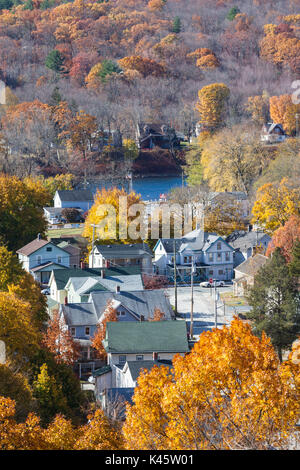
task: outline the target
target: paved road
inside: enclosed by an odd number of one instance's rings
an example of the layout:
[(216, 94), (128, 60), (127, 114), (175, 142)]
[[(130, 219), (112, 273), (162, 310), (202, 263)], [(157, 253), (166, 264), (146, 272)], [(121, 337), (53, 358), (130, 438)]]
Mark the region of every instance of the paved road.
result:
[[(193, 321), (193, 332), (196, 337), (200, 335), (204, 331), (210, 330), (215, 327), (214, 289), (210, 289), (194, 286), (193, 292), (194, 296)], [(177, 288), (177, 304), (178, 312), (183, 320), (185, 320), (188, 324), (188, 330), (190, 327), (191, 298), (191, 287), (180, 287)], [(217, 326), (221, 327), (226, 324), (230, 324), (231, 321), (235, 312), (234, 308), (227, 306), (225, 308), (225, 316), (224, 313), (224, 306), (221, 300), (218, 300), (217, 305)], [(175, 293), (174, 288), (169, 288), (164, 290), (169, 297), (170, 302), (174, 307), (175, 301)], [(217, 289), (218, 293), (232, 291), (232, 285)], [(237, 311), (245, 311), (249, 309), (246, 307), (242, 307), (236, 310)]]

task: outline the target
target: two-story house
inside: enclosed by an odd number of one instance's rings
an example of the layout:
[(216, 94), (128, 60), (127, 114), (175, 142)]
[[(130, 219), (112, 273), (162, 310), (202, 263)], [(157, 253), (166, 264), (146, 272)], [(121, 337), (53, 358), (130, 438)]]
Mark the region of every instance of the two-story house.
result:
[[(212, 278), (223, 280), (231, 280), (233, 276), (233, 255), (234, 249), (220, 236), (214, 233), (207, 233), (200, 229), (196, 229), (180, 239), (159, 239), (154, 248), (154, 252), (155, 256), (154, 261), (155, 270), (158, 274), (162, 274), (174, 278), (175, 261), (176, 259), (176, 272), (178, 277), (183, 279), (191, 274), (192, 267), (194, 267), (194, 271), (201, 280), (205, 280)], [(174, 252), (176, 258), (174, 259)]]
[(107, 353), (107, 365), (94, 372), (95, 386), (95, 395), (97, 400), (105, 407), (103, 399), (108, 397), (108, 392), (112, 390), (122, 393), (122, 389), (125, 389), (134, 391), (140, 372), (144, 369), (150, 370), (154, 366), (164, 366), (171, 367), (173, 357), (176, 354), (184, 355), (189, 352), (186, 323), (181, 321), (162, 321), (158, 322), (137, 322), (133, 323), (127, 322), (122, 323), (116, 322), (108, 322), (106, 329), (106, 336), (103, 342), (104, 347)]
[(271, 239), (269, 235), (262, 231), (257, 230), (253, 230), (250, 225), (248, 231), (235, 231), (228, 236), (226, 240), (234, 249), (234, 268), (239, 265), (243, 262), (257, 253), (265, 254), (266, 250)]
[(94, 203), (94, 198), (93, 193), (89, 190), (57, 190), (54, 196), (54, 208), (78, 208), (85, 212), (91, 208)]
[(39, 234), (37, 238), (17, 251), (18, 257), (22, 265), (23, 269), (32, 274), (35, 280), (36, 280), (42, 284), (47, 284), (50, 278), (51, 272), (55, 270), (62, 270), (70, 267), (70, 253), (64, 249), (54, 244), (48, 240), (43, 240)]
[(146, 322), (154, 318), (155, 309), (159, 309), (164, 315), (164, 320), (174, 320), (175, 316), (169, 300), (166, 296), (163, 291), (146, 290), (138, 291), (122, 291), (118, 287), (114, 293), (106, 290), (90, 292), (88, 302), (74, 303), (66, 303), (60, 305), (60, 314), (62, 321), (66, 326), (71, 334), (81, 347), (81, 357), (80, 361), (91, 361), (94, 359), (93, 350), (91, 346), (91, 340), (97, 329), (97, 325), (102, 321), (109, 305), (116, 311), (118, 322), (133, 324), (137, 322), (145, 321)]
[(89, 256), (89, 268), (98, 268), (106, 266), (138, 266), (142, 269), (143, 273), (153, 273), (152, 260), (152, 253), (150, 247), (145, 243), (137, 243), (133, 244), (126, 244), (104, 245), (95, 245)]

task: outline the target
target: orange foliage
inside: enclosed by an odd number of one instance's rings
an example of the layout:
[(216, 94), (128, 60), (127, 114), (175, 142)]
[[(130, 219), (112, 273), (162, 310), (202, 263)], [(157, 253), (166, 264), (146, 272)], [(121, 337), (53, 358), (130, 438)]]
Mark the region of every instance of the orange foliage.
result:
[(296, 215), (292, 215), (285, 225), (280, 227), (275, 231), (273, 236), (269, 244), (266, 252), (266, 256), (270, 256), (275, 250), (278, 246), (280, 248), (282, 253), (286, 257), (287, 262), (291, 262), (291, 256), (293, 247), (296, 240), (300, 240), (300, 216)]

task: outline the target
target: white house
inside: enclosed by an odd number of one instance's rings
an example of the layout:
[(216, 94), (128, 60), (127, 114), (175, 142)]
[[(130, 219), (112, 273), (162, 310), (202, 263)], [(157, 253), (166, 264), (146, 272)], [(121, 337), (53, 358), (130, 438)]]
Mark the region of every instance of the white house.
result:
[(74, 208), (81, 209), (85, 212), (91, 208), (94, 203), (94, 198), (93, 193), (89, 190), (57, 190), (54, 196), (54, 208)]
[(271, 237), (264, 232), (259, 230), (252, 230), (250, 225), (248, 231), (235, 231), (230, 234), (226, 239), (227, 243), (234, 248), (234, 268), (239, 265), (244, 261), (251, 257), (255, 254), (258, 249), (261, 254), (265, 254), (267, 248), (270, 241), (271, 241)]
[(23, 269), (32, 274), (37, 281), (43, 284), (47, 284), (50, 278), (51, 272), (54, 270), (70, 268), (70, 253), (51, 242), (47, 240), (43, 240), (39, 234), (37, 238), (17, 251), (18, 257), (22, 265)]
[(173, 277), (174, 275), (174, 249), (176, 253), (176, 270), (178, 275), (182, 278), (191, 275), (192, 263), (197, 276), (201, 279), (206, 280), (210, 278), (225, 280), (231, 280), (233, 276), (233, 255), (234, 249), (220, 236), (214, 233), (207, 233), (200, 229), (196, 229), (180, 239), (159, 239), (154, 248), (155, 257), (154, 262), (156, 273)]

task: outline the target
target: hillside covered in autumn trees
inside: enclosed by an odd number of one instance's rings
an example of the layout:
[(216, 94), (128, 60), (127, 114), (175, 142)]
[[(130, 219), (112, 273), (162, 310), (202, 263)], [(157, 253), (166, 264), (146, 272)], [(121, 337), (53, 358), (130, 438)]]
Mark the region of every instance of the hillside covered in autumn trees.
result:
[[(192, 0), (77, 0), (70, 2), (55, 0), (3, 0), (0, 4), (0, 77), (7, 86), (6, 104), (1, 106), (1, 141), (0, 170), (10, 173), (17, 163), (21, 174), (41, 173), (49, 175), (67, 171), (76, 174), (85, 170), (90, 174), (101, 172), (105, 163), (112, 162), (112, 169), (132, 145), (137, 124), (141, 122), (165, 122), (188, 137), (201, 116), (201, 107), (197, 106), (198, 92), (210, 84), (224, 84), (226, 88), (226, 110), (222, 124), (229, 127), (241, 122), (251, 122), (260, 127), (266, 116), (266, 100), (270, 102), (271, 118), (282, 120), (288, 132), (295, 132), (294, 115), (286, 111), (288, 96), (292, 93), (291, 84), (300, 74), (299, 0), (280, 1), (262, 0)], [(106, 129), (122, 133), (125, 148), (117, 149), (110, 144), (100, 151), (95, 151), (95, 139)], [(148, 165), (145, 155), (137, 165), (140, 173)], [(182, 155), (175, 155), (178, 164), (182, 164)], [(162, 166), (172, 165), (170, 157)], [(221, 117), (215, 114), (212, 123)]]

